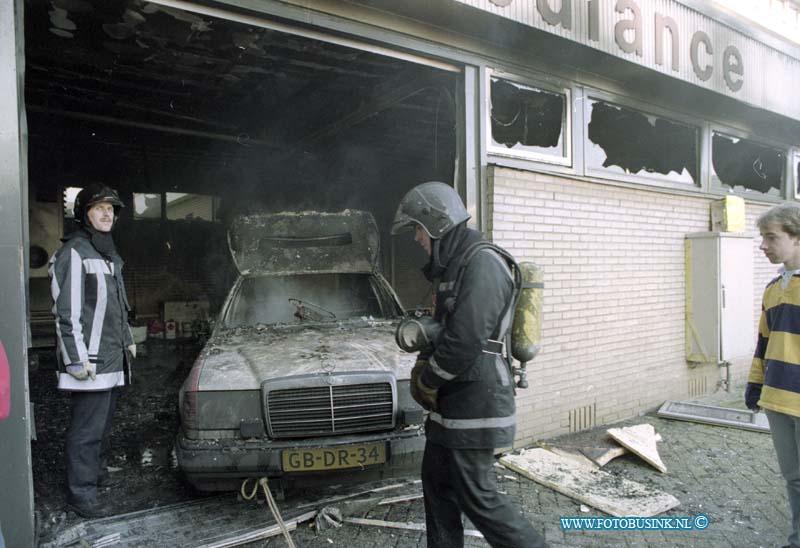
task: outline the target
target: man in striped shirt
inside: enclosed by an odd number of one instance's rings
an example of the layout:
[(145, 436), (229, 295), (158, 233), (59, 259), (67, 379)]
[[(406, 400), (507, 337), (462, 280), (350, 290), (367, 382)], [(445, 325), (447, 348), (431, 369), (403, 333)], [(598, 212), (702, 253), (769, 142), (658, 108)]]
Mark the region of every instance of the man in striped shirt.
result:
[(762, 237), (760, 248), (772, 264), (782, 264), (780, 274), (767, 285), (763, 297), (757, 344), (746, 388), (745, 400), (747, 407), (755, 411), (765, 408), (780, 469), (786, 482), (792, 517), (792, 526), (786, 547), (800, 547), (800, 207), (793, 204), (781, 204), (767, 211), (756, 221)]
[(63, 246), (54, 255), (50, 263), (51, 290), (53, 298), (59, 360), (58, 389), (71, 392), (70, 424), (66, 437), (67, 502), (71, 510), (86, 518), (107, 516), (107, 510), (97, 502), (97, 488), (111, 483), (106, 464), (112, 418), (116, 407), (117, 387), (125, 385), (125, 371), (130, 375), (130, 362), (136, 351), (128, 321), (129, 308), (122, 276), (123, 262), (116, 250), (111, 232), (123, 204), (115, 190), (100, 184), (91, 184), (80, 191), (75, 200), (75, 217), (81, 227), (63, 238)]

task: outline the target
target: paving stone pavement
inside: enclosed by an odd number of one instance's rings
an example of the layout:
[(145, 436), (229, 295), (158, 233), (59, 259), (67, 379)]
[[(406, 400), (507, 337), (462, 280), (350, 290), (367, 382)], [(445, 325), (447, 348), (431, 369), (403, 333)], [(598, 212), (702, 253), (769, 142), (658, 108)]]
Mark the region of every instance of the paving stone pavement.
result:
[[(612, 425), (616, 427), (648, 423), (662, 436), (658, 451), (668, 470), (664, 475), (633, 455), (616, 458), (602, 468), (607, 472), (674, 495), (681, 504), (659, 517), (693, 517), (702, 514), (708, 517), (708, 527), (702, 530), (618, 530), (614, 531), (562, 530), (560, 517), (608, 517), (592, 507), (583, 513), (577, 501), (504, 468), (496, 467), (498, 488), (508, 494), (553, 548), (580, 547), (620, 547), (777, 548), (785, 544), (789, 523), (788, 503), (769, 434), (739, 429), (659, 418), (654, 412)], [(85, 523), (79, 522), (63, 530), (53, 545), (74, 545), (64, 539), (93, 538), (116, 532), (122, 534), (119, 546), (198, 546), (198, 538), (215, 541), (266, 527), (273, 522), (265, 505), (239, 501), (233, 492)], [(326, 506), (335, 506), (348, 516), (393, 522), (424, 524), (424, 505), (421, 498), (383, 505), (376, 504), (384, 498), (421, 493), (419, 482), (412, 480), (390, 480), (366, 486), (333, 487), (282, 500), (279, 505), (286, 519)], [(345, 523), (342, 527), (316, 530), (312, 520), (301, 524), (291, 535), (297, 548), (425, 548), (425, 532)], [(604, 434), (606, 427), (547, 440), (543, 444), (570, 450), (591, 445)], [(700, 402), (742, 409), (743, 386), (735, 386), (730, 393), (719, 393)], [(287, 546), (281, 535), (243, 545), (252, 548)], [(481, 538), (466, 537), (465, 547), (485, 548), (489, 545)], [(366, 497), (342, 498), (357, 493)]]
[[(661, 515), (667, 517), (706, 515), (710, 523), (705, 530), (678, 531), (563, 531), (558, 518), (565, 516), (606, 516), (594, 509), (581, 513), (580, 503), (508, 470), (498, 468), (498, 486), (515, 501), (552, 547), (687, 547), (708, 548), (733, 547), (752, 548), (756, 547), (775, 548), (785, 545), (789, 522), (788, 503), (769, 434), (738, 429), (659, 418), (653, 413), (617, 423), (613, 426), (628, 426), (645, 422), (652, 424), (663, 439), (658, 445), (660, 455), (669, 470), (662, 474), (634, 456), (619, 457), (606, 465), (603, 470), (672, 494), (680, 500), (680, 506)], [(302, 525), (292, 534), (297, 547), (316, 548), (335, 546), (353, 548), (409, 548), (426, 546), (424, 533), (368, 526), (345, 524), (342, 528), (316, 531), (308, 525)], [(417, 500), (372, 508), (364, 517), (389, 521), (425, 523), (423, 501)], [(548, 444), (559, 447), (580, 447), (583, 441), (597, 437), (604, 428), (547, 440)], [(741, 387), (736, 385), (729, 394), (718, 394), (700, 402), (741, 408)], [(285, 546), (285, 540), (276, 537), (250, 546)], [(483, 539), (467, 538), (464, 544), (469, 547), (487, 547)]]

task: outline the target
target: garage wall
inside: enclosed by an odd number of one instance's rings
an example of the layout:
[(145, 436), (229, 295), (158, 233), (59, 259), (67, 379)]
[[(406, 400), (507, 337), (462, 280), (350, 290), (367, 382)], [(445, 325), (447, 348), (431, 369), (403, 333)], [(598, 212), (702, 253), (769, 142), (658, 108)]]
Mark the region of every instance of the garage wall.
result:
[[(713, 365), (690, 368), (685, 361), (685, 330), (684, 234), (709, 230), (711, 199), (611, 186), (492, 166), (488, 174), (489, 237), (514, 253), (518, 260), (531, 260), (545, 268), (543, 351), (529, 366), (530, 389), (518, 390), (518, 444), (629, 418), (660, 405), (665, 399), (683, 399), (713, 392), (722, 370)], [(758, 250), (758, 239), (753, 238), (754, 268), (753, 336), (755, 341), (761, 292), (776, 270)], [(747, 204), (748, 231), (755, 234), (754, 221), (767, 206)], [(734, 381), (748, 372), (749, 356), (735, 362), (730, 370)]]
[(214, 312), (219, 308), (235, 278), (235, 270), (230, 260), (225, 233), (225, 228), (222, 224), (203, 221), (142, 221), (122, 219), (115, 233), (115, 240), (120, 253), (125, 261), (124, 275), (129, 301), (138, 316), (147, 318), (160, 313), (163, 301), (181, 301), (208, 300)]

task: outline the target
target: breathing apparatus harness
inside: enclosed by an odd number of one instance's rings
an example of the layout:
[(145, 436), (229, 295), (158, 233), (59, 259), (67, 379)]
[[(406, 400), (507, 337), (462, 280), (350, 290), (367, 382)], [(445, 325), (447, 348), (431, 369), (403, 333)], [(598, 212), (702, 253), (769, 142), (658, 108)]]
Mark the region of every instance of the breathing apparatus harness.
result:
[[(541, 292), (543, 288), (541, 268), (532, 263), (518, 263), (510, 253), (498, 245), (485, 241), (480, 241), (469, 246), (460, 258), (451, 294), (443, 304), (445, 312), (441, 322), (431, 317), (418, 313), (403, 319), (398, 326), (395, 336), (398, 347), (407, 352), (430, 351), (443, 327), (446, 316), (454, 311), (463, 282), (464, 274), (471, 260), (478, 252), (489, 249), (498, 254), (505, 262), (509, 269), (513, 282), (512, 294), (492, 335), (483, 345), (483, 352), (503, 356), (512, 378), (518, 377), (517, 388), (528, 388), (526, 365), (538, 352), (541, 324)], [(517, 359), (521, 364), (514, 368), (512, 358)], [(433, 285), (438, 288), (438, 279)]]
[(492, 335), (484, 344), (483, 352), (501, 356), (506, 364), (512, 379), (515, 375), (520, 377), (517, 387), (525, 389), (528, 385), (524, 368), (515, 368), (512, 364), (511, 347), (512, 325), (515, 309), (523, 286), (523, 282), (520, 268), (514, 257), (508, 251), (493, 243), (486, 241), (479, 241), (468, 247), (460, 258), (452, 293), (444, 302), (446, 312), (445, 316), (453, 312), (463, 283), (464, 274), (470, 262), (475, 255), (483, 250), (490, 249), (504, 259), (509, 269), (513, 283), (513, 288), (511, 296), (504, 309), (500, 321)]

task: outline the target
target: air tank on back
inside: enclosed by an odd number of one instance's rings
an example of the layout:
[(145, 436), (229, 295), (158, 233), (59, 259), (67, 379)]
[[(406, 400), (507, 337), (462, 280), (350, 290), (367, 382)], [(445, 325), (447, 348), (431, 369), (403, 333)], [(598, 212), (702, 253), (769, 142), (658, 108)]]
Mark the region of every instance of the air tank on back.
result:
[(534, 358), (541, 349), (542, 313), (544, 284), (543, 279), (543, 270), (533, 262), (520, 262), (519, 267), (522, 279), (522, 285), (515, 309), (511, 340), (511, 353), (514, 358), (524, 364)]

